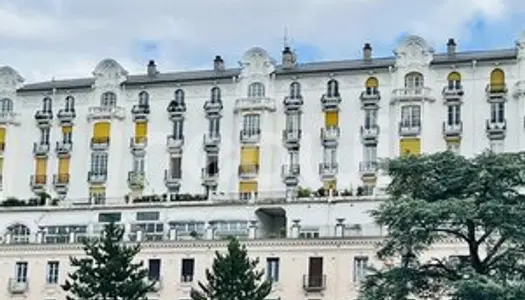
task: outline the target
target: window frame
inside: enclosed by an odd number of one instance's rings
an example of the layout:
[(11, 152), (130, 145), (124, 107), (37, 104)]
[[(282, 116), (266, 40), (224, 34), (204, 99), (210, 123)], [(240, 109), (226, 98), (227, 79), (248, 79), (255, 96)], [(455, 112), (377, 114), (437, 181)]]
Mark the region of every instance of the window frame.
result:
[(46, 284), (51, 285), (53, 285), (58, 284), (59, 280), (59, 274), (60, 262), (58, 261), (48, 261), (46, 267)]
[(243, 134), (250, 137), (251, 136), (256, 136), (260, 134), (260, 126), (261, 126), (260, 122), (261, 116), (258, 114), (247, 114), (243, 116), (243, 121), (242, 126), (243, 130)]
[(289, 95), (290, 99), (298, 99), (302, 98), (301, 91), (301, 85), (299, 82), (295, 81), (291, 83), (289, 89)]
[(247, 97), (250, 98), (264, 98), (266, 93), (264, 84), (260, 82), (253, 82), (248, 86)]
[(90, 169), (93, 174), (100, 175), (107, 175), (108, 171), (108, 153), (104, 151), (97, 151), (91, 153), (91, 164)]
[(339, 84), (337, 80), (333, 79), (332, 79), (327, 82), (327, 97), (339, 97), (340, 95), (339, 88)]
[(117, 95), (113, 92), (109, 91), (105, 91), (107, 92), (102, 93), (100, 103), (101, 103), (101, 107), (109, 108), (113, 108), (116, 107), (117, 103)]
[(421, 106), (419, 105), (406, 105), (401, 107), (401, 123), (402, 127), (411, 128), (420, 127), (421, 125)]

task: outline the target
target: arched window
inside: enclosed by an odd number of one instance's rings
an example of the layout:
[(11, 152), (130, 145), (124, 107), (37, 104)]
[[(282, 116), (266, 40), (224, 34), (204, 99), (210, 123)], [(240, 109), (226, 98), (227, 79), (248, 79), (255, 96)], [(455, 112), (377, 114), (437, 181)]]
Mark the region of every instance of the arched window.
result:
[(452, 72), (447, 76), (448, 84), (448, 88), (451, 90), (457, 89), (457, 90), (461, 89), (461, 77), (460, 73), (456, 72)]
[(148, 106), (149, 104), (149, 94), (145, 91), (141, 91), (138, 96), (139, 96), (139, 100), (138, 102), (139, 106)]
[(13, 103), (11, 99), (7, 98), (4, 98), (0, 100), (0, 108), (2, 113), (11, 112), (13, 111)]
[(22, 224), (16, 224), (7, 228), (8, 233), (11, 235), (11, 242), (15, 244), (20, 244), (29, 243), (30, 235), (30, 231), (28, 227)]
[(505, 76), (504, 71), (498, 68), (492, 71), (490, 77), (490, 90), (493, 92), (499, 92), (504, 90), (505, 88)]
[(290, 84), (290, 95), (289, 95), (291, 99), (297, 99), (301, 97), (301, 87), (299, 83), (298, 82), (294, 82)]
[(111, 92), (106, 92), (102, 94), (101, 99), (101, 106), (104, 107), (115, 107), (116, 105), (117, 98), (115, 93)]
[(185, 95), (183, 90), (181, 89), (179, 89), (175, 91), (174, 97), (175, 103), (180, 105), (184, 104), (185, 100)]
[(373, 77), (371, 77), (367, 79), (365, 83), (366, 93), (370, 95), (377, 94), (378, 90), (378, 82), (377, 78)]
[(212, 103), (216, 103), (221, 101), (221, 91), (219, 87), (213, 87), (211, 90), (211, 101)]
[(43, 100), (43, 111), (48, 112), (52, 111), (52, 99), (48, 97), (45, 97)]
[(74, 97), (71, 96), (67, 96), (65, 99), (65, 110), (68, 111), (73, 111), (75, 110), (74, 105), (75, 107), (75, 101)]
[(338, 83), (336, 80), (332, 79), (327, 84), (327, 97), (339, 97), (339, 92)]
[(250, 84), (248, 88), (248, 97), (265, 97), (265, 88), (263, 84), (259, 82), (255, 82), (255, 83)]
[(417, 72), (411, 72), (405, 76), (405, 88), (409, 90), (415, 90), (416, 93), (420, 92), (420, 91), (424, 86), (424, 79), (422, 74)]

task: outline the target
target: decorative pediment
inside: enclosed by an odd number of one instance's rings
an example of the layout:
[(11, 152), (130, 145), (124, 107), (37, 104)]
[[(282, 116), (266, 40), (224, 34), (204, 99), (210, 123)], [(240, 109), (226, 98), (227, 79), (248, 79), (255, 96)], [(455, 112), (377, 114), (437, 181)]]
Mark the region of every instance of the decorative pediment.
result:
[(242, 73), (246, 75), (258, 74), (262, 74), (266, 75), (271, 73), (274, 71), (276, 63), (275, 60), (270, 57), (266, 50), (262, 48), (258, 47), (254, 47), (249, 50), (244, 54), (241, 62), (239, 62), (243, 70)]
[(18, 72), (11, 67), (7, 66), (3, 66), (1, 67), (0, 68), (0, 88), (5, 89), (15, 89), (24, 82), (24, 78), (21, 77)]
[(120, 81), (127, 76), (128, 72), (117, 62), (113, 59), (105, 59), (99, 62), (92, 73), (97, 79), (114, 80)]
[(400, 67), (404, 67), (416, 65), (428, 65), (431, 61), (433, 56), (434, 50), (424, 39), (418, 36), (413, 35), (408, 36), (394, 52), (396, 59), (396, 66)]

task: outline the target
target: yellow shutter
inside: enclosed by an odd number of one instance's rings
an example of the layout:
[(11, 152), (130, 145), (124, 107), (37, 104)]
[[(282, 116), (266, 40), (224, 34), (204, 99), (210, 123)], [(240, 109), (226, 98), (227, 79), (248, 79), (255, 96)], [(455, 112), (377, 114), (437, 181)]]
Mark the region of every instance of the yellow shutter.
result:
[(70, 125), (66, 125), (68, 126), (62, 126), (62, 132), (63, 134), (72, 133), (72, 130), (74, 128)]
[(421, 151), (420, 140), (419, 138), (405, 138), (400, 140), (400, 156), (415, 155), (420, 155)]
[(66, 174), (69, 174), (69, 168), (70, 158), (68, 157), (62, 157), (59, 159), (58, 170), (59, 168), (58, 173), (60, 175)]
[(457, 72), (451, 72), (448, 76), (448, 81), (460, 81), (461, 79), (461, 75)]
[(366, 83), (366, 87), (369, 88), (377, 88), (378, 86), (378, 82), (377, 78), (373, 77), (371, 77), (367, 79)]
[(258, 165), (259, 163), (259, 147), (255, 147), (252, 146), (248, 147), (242, 147), (241, 150), (241, 165), (246, 166), (250, 165), (248, 166)]
[(257, 192), (258, 188), (258, 182), (256, 181), (245, 181), (243, 182), (239, 182), (239, 192), (242, 193), (248, 193)]
[(323, 188), (326, 190), (336, 190), (337, 188), (337, 184), (336, 180), (328, 180), (323, 182)]
[(4, 127), (0, 127), (0, 143), (5, 143), (6, 137), (6, 128)]
[(325, 113), (325, 125), (327, 128), (330, 127), (337, 127), (338, 125), (338, 111), (329, 111)]
[(36, 161), (36, 168), (35, 172), (37, 176), (42, 175), (46, 175), (47, 173), (47, 158), (37, 158)]
[(94, 124), (93, 133), (93, 137), (96, 139), (109, 139), (110, 135), (110, 128), (111, 124), (108, 122), (99, 122)]
[(90, 194), (97, 194), (104, 193), (105, 191), (105, 187), (100, 185), (92, 185), (94, 186), (90, 186), (89, 189)]
[(145, 141), (147, 137), (148, 127), (148, 123), (146, 122), (137, 122), (139, 123), (135, 123), (135, 140), (137, 143), (141, 143)]
[(504, 90), (505, 79), (505, 75), (503, 71), (500, 69), (495, 69), (491, 72), (490, 79), (490, 85), (491, 91), (495, 92)]

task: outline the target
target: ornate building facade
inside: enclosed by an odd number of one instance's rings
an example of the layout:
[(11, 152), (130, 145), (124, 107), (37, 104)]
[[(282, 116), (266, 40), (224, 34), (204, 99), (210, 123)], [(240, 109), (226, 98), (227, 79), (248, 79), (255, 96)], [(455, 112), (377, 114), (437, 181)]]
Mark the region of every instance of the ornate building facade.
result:
[[(239, 68), (226, 68), (223, 59), (218, 55), (209, 70), (162, 73), (151, 60), (143, 74), (130, 74), (112, 58), (100, 61), (89, 78), (28, 83), (11, 67), (0, 67), (0, 195), (3, 200), (0, 210), (0, 247), (0, 285), (8, 286), (1, 299), (15, 298), (57, 300), (63, 297), (57, 284), (66, 278), (68, 255), (80, 253), (79, 239), (96, 234), (108, 220), (115, 219), (126, 227), (126, 241), (145, 243), (141, 259), (147, 260), (151, 276), (160, 279), (159, 290), (152, 298), (189, 299), (188, 288), (204, 275), (204, 270), (211, 263), (213, 251), (224, 246), (223, 237), (233, 235), (246, 240), (250, 251), (262, 260), (262, 266), (276, 283), (271, 299), (354, 299), (366, 265), (374, 262), (374, 247), (386, 231), (374, 224), (367, 212), (382, 201), (389, 179), (378, 171), (377, 159), (447, 150), (471, 156), (489, 148), (495, 151), (517, 151), (525, 148), (525, 37), (520, 38), (515, 48), (473, 52), (457, 52), (455, 40), (449, 39), (446, 53), (436, 53), (422, 37), (410, 36), (397, 47), (392, 57), (373, 57), (371, 44), (364, 44), (362, 58), (352, 60), (298, 63), (294, 52), (286, 46), (278, 63), (262, 48), (252, 48), (244, 54)], [(458, 255), (462, 250), (451, 243), (434, 250), (440, 255)]]

